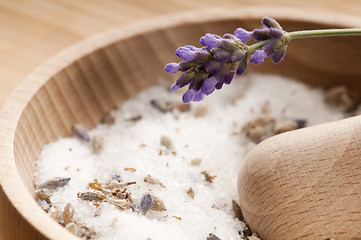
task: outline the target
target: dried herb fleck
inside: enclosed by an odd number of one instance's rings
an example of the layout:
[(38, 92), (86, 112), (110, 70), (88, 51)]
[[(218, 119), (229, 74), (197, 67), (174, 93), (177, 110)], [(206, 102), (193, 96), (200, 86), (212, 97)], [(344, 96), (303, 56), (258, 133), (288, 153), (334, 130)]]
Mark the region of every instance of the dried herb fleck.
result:
[(210, 183), (213, 183), (213, 180), (218, 176), (214, 175), (216, 176), (212, 176), (207, 172), (209, 171), (202, 171), (201, 174), (203, 174), (205, 178), (206, 181)]
[(212, 233), (210, 233), (207, 238), (207, 240), (222, 240), (214, 234)]
[(151, 176), (152, 175), (146, 175), (148, 176), (144, 177), (144, 182), (155, 185), (158, 185), (164, 188), (165, 188), (164, 184), (158, 179)]

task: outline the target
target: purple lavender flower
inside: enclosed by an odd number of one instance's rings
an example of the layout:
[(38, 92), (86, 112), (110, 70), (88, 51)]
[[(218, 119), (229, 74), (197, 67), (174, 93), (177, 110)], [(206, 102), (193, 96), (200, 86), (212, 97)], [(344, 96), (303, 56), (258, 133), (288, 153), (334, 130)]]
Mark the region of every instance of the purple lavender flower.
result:
[(190, 45), (187, 45), (183, 47), (179, 47), (176, 51), (176, 55), (186, 61), (190, 61), (194, 60), (196, 53), (196, 48)]
[(211, 49), (217, 47), (219, 47), (221, 43), (221, 37), (215, 34), (208, 33), (201, 37), (200, 42), (202, 45), (207, 47)]
[(141, 199), (140, 206), (139, 206), (142, 213), (142, 214), (146, 214), (147, 211), (152, 208), (153, 204), (153, 198), (151, 194), (147, 193), (146, 195), (145, 193)]
[(169, 72), (170, 73), (175, 73), (179, 71), (180, 65), (179, 63), (170, 63), (165, 66), (165, 71)]
[[(221, 89), (224, 84), (230, 84), (236, 75), (242, 75), (245, 71), (248, 65), (248, 56), (253, 64), (260, 64), (268, 57), (272, 57), (272, 62), (277, 63), (283, 59), (286, 53), (286, 48), (289, 41), (288, 35), (274, 19), (265, 16), (261, 21), (265, 28), (248, 31), (242, 28), (237, 28), (233, 34), (224, 34), (223, 37), (215, 34), (208, 33), (201, 37), (200, 42), (204, 47), (199, 48), (189, 45), (179, 47), (176, 51), (176, 55), (185, 61), (178, 63), (170, 63), (165, 66), (165, 71), (172, 73), (181, 72), (182, 73), (170, 90), (175, 91), (183, 87), (188, 86), (188, 90), (183, 94), (183, 101), (187, 103), (191, 101), (197, 102), (203, 100), (205, 96), (210, 94), (216, 90)], [(261, 44), (253, 45), (253, 48), (244, 44), (251, 40), (261, 42)]]
[(237, 28), (234, 33), (235, 36), (241, 40), (244, 44), (253, 39), (253, 32), (250, 32), (242, 28)]

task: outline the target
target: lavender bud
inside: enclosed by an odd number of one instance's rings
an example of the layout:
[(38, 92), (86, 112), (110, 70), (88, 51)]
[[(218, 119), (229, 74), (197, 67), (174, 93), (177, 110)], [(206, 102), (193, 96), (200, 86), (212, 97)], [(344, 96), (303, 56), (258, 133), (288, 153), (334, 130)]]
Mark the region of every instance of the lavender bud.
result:
[(81, 125), (77, 124), (76, 123), (73, 127), (73, 130), (74, 132), (79, 138), (80, 139), (84, 141), (88, 142), (90, 141), (90, 137), (89, 133), (87, 129)]
[(222, 49), (218, 48), (217, 47), (213, 53), (215, 60), (222, 62), (226, 62), (229, 58), (230, 57), (230, 53)]
[(284, 31), (280, 29), (274, 28), (269, 28), (268, 33), (268, 34), (271, 38), (280, 39), (283, 37), (284, 33)]
[(220, 41), (221, 37), (215, 34), (208, 33), (201, 37), (200, 42), (202, 45), (207, 47), (211, 49), (220, 46)]
[(222, 63), (218, 61), (211, 61), (207, 64), (206, 64), (205, 68), (208, 73), (213, 74), (217, 72), (221, 69), (222, 65)]
[(192, 69), (189, 70), (181, 75), (176, 81), (176, 83), (172, 86), (171, 90), (174, 91), (178, 90), (178, 89), (187, 85), (191, 83), (196, 74), (196, 72)]
[(202, 90), (197, 90), (199, 91), (196, 91), (193, 97), (192, 101), (197, 102), (202, 101), (204, 98), (204, 94), (200, 91)]
[(224, 83), (219, 81), (218, 83), (217, 81), (217, 84), (215, 86), (216, 89), (218, 90), (222, 88)]
[(169, 63), (164, 67), (166, 68), (164, 68), (166, 72), (173, 73), (179, 72), (178, 71), (180, 66), (179, 63)]
[(253, 38), (253, 32), (248, 31), (242, 28), (237, 28), (234, 33), (235, 36), (241, 40), (241, 42), (245, 44), (246, 43)]
[(267, 56), (268, 56), (265, 51), (266, 50), (256, 50), (252, 56), (250, 58), (250, 62), (254, 64), (258, 64), (262, 63)]
[(275, 28), (283, 30), (282, 29), (282, 28), (277, 21), (269, 17), (264, 17), (261, 21), (262, 24), (268, 28)]
[(211, 54), (208, 51), (201, 49), (197, 50), (196, 49), (196, 53), (195, 56), (194, 61), (204, 63), (202, 62), (207, 62), (212, 58)]
[(222, 240), (214, 234), (210, 233), (206, 240)]
[(257, 41), (262, 41), (266, 40), (270, 38), (268, 34), (268, 29), (254, 29), (253, 32), (253, 38)]
[(212, 93), (215, 89), (215, 85), (216, 85), (218, 81), (217, 80), (215, 77), (209, 77), (211, 78), (206, 78), (203, 83), (201, 88), (201, 92), (206, 95), (208, 95)]
[(233, 72), (231, 71), (224, 75), (223, 80), (224, 83), (228, 85), (229, 84), (231, 83), (235, 76), (235, 72)]
[(272, 61), (273, 63), (277, 63), (279, 62), (285, 57), (286, 53), (286, 46), (284, 46), (272, 55)]
[(238, 49), (234, 51), (233, 52), (230, 57), (231, 62), (237, 62), (243, 59), (245, 55), (245, 51), (241, 50), (242, 49)]
[(186, 103), (187, 103), (193, 100), (195, 94), (195, 90), (193, 89), (188, 89), (184, 94), (182, 98), (183, 102)]
[(236, 74), (238, 75), (242, 75), (246, 69), (248, 64), (248, 60), (246, 55), (239, 63), (238, 68), (237, 66)]
[(183, 61), (179, 63), (179, 70), (183, 72), (184, 72), (190, 69), (191, 68), (196, 67), (200, 64), (198, 62), (192, 61)]
[(221, 48), (227, 51), (231, 52), (237, 49), (239, 49), (239, 48), (235, 41), (230, 39), (222, 39), (221, 41), (220, 48)]
[(152, 208), (153, 203), (153, 199), (152, 195), (147, 193), (146, 195), (145, 193), (141, 199), (140, 205), (140, 209), (142, 213), (142, 214), (146, 214), (147, 211)]
[(37, 186), (37, 189), (56, 189), (65, 186), (71, 179), (72, 178), (55, 177), (55, 178), (48, 180), (42, 183)]
[(193, 61), (195, 57), (196, 53), (194, 47), (189, 45), (186, 46), (178, 48), (175, 53), (176, 55), (186, 61)]

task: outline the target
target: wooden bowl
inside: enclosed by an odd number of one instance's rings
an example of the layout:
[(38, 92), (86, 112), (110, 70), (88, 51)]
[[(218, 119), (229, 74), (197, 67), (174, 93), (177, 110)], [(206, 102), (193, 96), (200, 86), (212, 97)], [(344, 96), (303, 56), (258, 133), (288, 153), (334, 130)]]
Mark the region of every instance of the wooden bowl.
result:
[[(239, 26), (250, 29), (260, 26), (260, 19), (266, 15), (277, 19), (287, 31), (318, 28), (343, 27), (355, 27), (361, 25), (361, 18), (352, 19), (346, 16), (335, 16), (317, 12), (307, 12), (278, 7), (274, 9), (250, 8), (211, 10), (200, 13), (199, 11), (164, 17), (116, 29), (90, 38), (60, 53), (39, 67), (24, 80), (3, 106), (0, 116), (0, 214), (0, 239), (77, 239), (48, 216), (34, 201), (34, 174), (35, 163), (43, 146), (58, 138), (71, 135), (71, 126), (75, 123), (80, 123), (88, 128), (95, 126), (106, 112), (143, 89), (149, 87), (161, 78), (175, 78), (163, 70), (165, 64), (171, 61), (178, 61), (173, 52), (180, 45), (188, 44), (199, 45), (198, 38), (208, 32), (221, 34), (234, 31)], [(291, 43), (285, 61), (277, 65), (267, 63), (257, 66), (256, 70), (296, 77), (305, 82), (326, 87), (343, 84), (355, 91), (361, 91), (360, 77), (361, 75), (360, 60), (361, 39), (356, 36), (351, 38), (336, 38), (299, 40)], [(248, 205), (244, 207), (246, 220), (251, 219)], [(260, 230), (261, 236), (269, 236)], [(251, 67), (246, 72), (251, 72), (255, 68)]]

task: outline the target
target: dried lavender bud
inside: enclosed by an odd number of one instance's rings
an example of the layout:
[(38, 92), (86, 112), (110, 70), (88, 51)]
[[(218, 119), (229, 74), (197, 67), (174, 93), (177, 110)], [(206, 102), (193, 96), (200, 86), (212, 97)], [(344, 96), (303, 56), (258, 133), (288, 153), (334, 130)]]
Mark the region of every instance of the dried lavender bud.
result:
[(96, 136), (92, 137), (91, 142), (92, 146), (92, 150), (94, 153), (98, 153), (103, 149), (104, 141), (104, 137), (100, 135), (94, 135)]
[(151, 194), (153, 199), (153, 201), (152, 205), (151, 210), (156, 211), (166, 211), (166, 208), (164, 202), (158, 197), (153, 194)]
[(48, 212), (51, 206), (46, 202), (48, 201), (42, 200), (38, 200), (37, 203), (44, 211)]
[(75, 210), (71, 203), (68, 203), (64, 208), (63, 213), (63, 217), (64, 225), (66, 225), (70, 223), (71, 222), (75, 212)]
[(90, 201), (94, 201), (99, 202), (104, 200), (105, 198), (106, 200), (106, 196), (103, 194), (102, 193), (90, 192), (80, 193), (80, 191), (77, 195), (77, 197), (81, 199), (81, 200)]
[(110, 181), (103, 185), (102, 184), (102, 188), (109, 189), (111, 190), (115, 188), (121, 188), (131, 185), (136, 184), (136, 182), (132, 181), (134, 182), (123, 182), (123, 183), (118, 181), (112, 180), (110, 180)]
[(124, 120), (128, 121), (132, 121), (135, 122), (141, 120), (143, 116), (140, 114), (133, 116)]
[(296, 122), (297, 126), (298, 129), (303, 128), (307, 125), (307, 120), (305, 119), (295, 119), (294, 121)]
[(90, 141), (90, 135), (87, 129), (81, 125), (79, 124), (77, 124), (73, 126), (73, 130), (77, 137), (83, 141), (88, 142)]
[(112, 176), (111, 180), (115, 180), (116, 181), (121, 182), (122, 180), (121, 176), (118, 174), (116, 174)]
[(72, 178), (55, 177), (55, 178), (48, 180), (43, 183), (39, 184), (37, 187), (37, 189), (56, 189), (65, 186), (71, 179)]
[(193, 189), (191, 188), (190, 187), (187, 191), (187, 195), (191, 197), (193, 199), (194, 199), (195, 193)]
[(164, 113), (174, 110), (173, 109), (172, 107), (171, 104), (161, 100), (157, 99), (152, 99), (150, 102), (152, 106), (161, 112)]
[(111, 111), (109, 112), (107, 112), (103, 117), (101, 121), (102, 123), (106, 124), (111, 125), (115, 123), (115, 117), (113, 112)]
[(211, 232), (207, 238), (207, 240), (222, 240), (214, 234), (212, 233)]
[(36, 190), (35, 193), (37, 199), (41, 201), (45, 201), (49, 204), (51, 203), (50, 199), (51, 195), (49, 192), (44, 191), (44, 189), (40, 189), (42, 190)]
[(174, 150), (174, 147), (172, 142), (169, 137), (163, 135), (162, 137), (161, 135), (160, 144), (160, 145), (165, 147), (166, 149), (172, 151), (170, 150)]
[(152, 208), (153, 204), (153, 196), (151, 194), (147, 193), (146, 195), (145, 193), (141, 199), (140, 205), (140, 209), (142, 213), (142, 214), (146, 214), (147, 211)]
[(129, 208), (131, 209), (135, 212), (139, 213), (141, 210), (140, 205), (138, 204), (132, 204), (132, 206), (131, 204)]
[(164, 184), (158, 179), (151, 176), (152, 175), (146, 175), (148, 176), (144, 177), (144, 182), (155, 185), (158, 185), (164, 188), (165, 188)]

